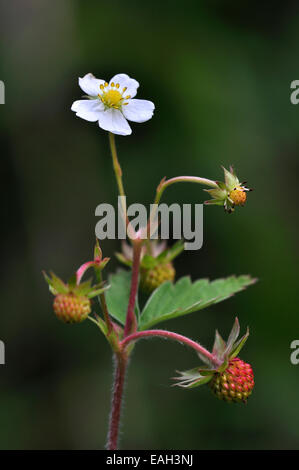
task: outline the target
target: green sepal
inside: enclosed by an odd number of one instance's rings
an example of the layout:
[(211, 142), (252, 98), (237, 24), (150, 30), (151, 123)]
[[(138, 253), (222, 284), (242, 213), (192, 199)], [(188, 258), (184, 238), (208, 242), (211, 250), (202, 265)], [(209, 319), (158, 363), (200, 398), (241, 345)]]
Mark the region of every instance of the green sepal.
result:
[(115, 255), (118, 260), (125, 265), (129, 267), (131, 267), (133, 263), (131, 262), (133, 261), (128, 259), (121, 253), (116, 252)]
[(49, 288), (50, 292), (54, 295), (56, 295), (60, 293), (65, 294), (69, 292), (69, 290), (68, 285), (64, 283), (61, 279), (52, 272), (50, 272), (51, 278), (43, 271), (43, 274), (47, 283), (49, 284)]
[(229, 357), (231, 359), (237, 356), (245, 344), (249, 336), (249, 328), (247, 328), (246, 334), (239, 340), (234, 344)]
[(75, 273), (68, 279), (68, 283), (67, 281), (69, 288), (69, 290), (73, 290), (76, 286), (77, 280), (76, 273)]
[(55, 296), (59, 294), (67, 294), (72, 293), (78, 296), (86, 297), (90, 299), (100, 294), (111, 286), (105, 286), (102, 282), (92, 286), (92, 281), (88, 280), (80, 284), (76, 284), (76, 275), (73, 275), (69, 280), (67, 284), (65, 283), (57, 276), (51, 271), (51, 279), (44, 271), (43, 273), (46, 281), (49, 285), (50, 292)]
[(93, 298), (99, 295), (105, 291), (107, 291), (110, 287), (110, 285), (104, 286), (102, 285), (104, 284), (100, 284), (93, 286), (91, 291), (85, 295), (90, 299)]
[(164, 262), (169, 262), (176, 258), (184, 249), (184, 240), (179, 240), (170, 247), (165, 249), (160, 255), (156, 258), (159, 263)]
[(159, 264), (158, 259), (159, 258), (154, 258), (154, 257), (146, 253), (142, 259), (141, 263), (141, 267), (147, 269), (151, 269), (158, 265)]
[(225, 190), (226, 190), (226, 184), (224, 182), (220, 181), (216, 181), (216, 183), (220, 189)]
[(107, 336), (108, 330), (108, 328), (106, 322), (100, 317), (96, 314), (95, 313), (96, 322), (98, 326), (104, 335)]
[(104, 269), (110, 260), (110, 258), (106, 257), (103, 259), (102, 259), (100, 263), (95, 265), (95, 269), (101, 270), (100, 271)]
[(199, 366), (198, 371), (202, 376), (205, 376), (213, 374), (218, 371), (218, 369), (214, 367), (209, 368), (205, 367), (200, 367)]
[(229, 172), (226, 168), (222, 167), (224, 172), (225, 182), (227, 189), (229, 192), (239, 185), (239, 181), (234, 172), (233, 168), (231, 166)]
[(96, 242), (94, 250), (94, 260), (97, 261), (101, 261), (102, 259), (102, 251), (100, 247), (99, 242), (97, 239)]
[(222, 206), (224, 205), (224, 201), (219, 199), (210, 199), (212, 200), (208, 200), (204, 201), (204, 204), (207, 205), (217, 205)]
[(183, 388), (194, 388), (198, 386), (203, 385), (207, 383), (212, 379), (214, 372), (214, 371), (209, 374), (205, 375), (201, 375), (198, 368), (195, 368), (190, 370), (184, 371), (176, 371), (181, 375), (178, 377), (173, 378), (178, 381), (175, 385), (179, 386)]
[(213, 365), (209, 359), (204, 355), (202, 354), (198, 351), (196, 352), (201, 361), (209, 367), (209, 369), (212, 369)]
[(226, 348), (226, 343), (221, 336), (218, 331), (219, 330), (216, 330), (215, 335), (215, 339), (212, 353), (218, 357), (220, 359), (222, 359)]
[(229, 357), (233, 347), (239, 335), (240, 331), (240, 327), (239, 322), (237, 317), (236, 316), (234, 324), (230, 333), (226, 344), (226, 348), (224, 353), (225, 355), (225, 357)]
[(224, 360), (222, 364), (217, 368), (217, 372), (221, 372), (220, 373), (225, 371), (228, 366), (228, 360)]
[(88, 280), (83, 282), (78, 285), (72, 286), (70, 286), (70, 290), (78, 295), (82, 296), (86, 296), (90, 291), (92, 289), (91, 284), (91, 279)]
[(227, 192), (226, 189), (217, 188), (215, 189), (208, 189), (210, 190), (204, 189), (204, 191), (209, 193), (211, 197), (212, 197), (217, 200), (221, 200), (224, 201), (227, 196)]

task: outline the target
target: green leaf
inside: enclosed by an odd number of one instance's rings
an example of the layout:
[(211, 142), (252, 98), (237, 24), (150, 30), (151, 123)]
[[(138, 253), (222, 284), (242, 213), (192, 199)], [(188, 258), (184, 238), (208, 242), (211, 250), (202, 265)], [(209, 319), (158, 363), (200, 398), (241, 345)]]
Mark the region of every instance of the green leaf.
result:
[(257, 281), (246, 274), (238, 277), (234, 276), (216, 280), (211, 282), (205, 278), (192, 283), (190, 277), (182, 277), (175, 285), (170, 282), (166, 282), (153, 292), (146, 304), (140, 317), (140, 321), (139, 326), (142, 331), (160, 322), (197, 311), (226, 299)]
[[(106, 300), (108, 308), (109, 314), (123, 325), (125, 324), (126, 317), (129, 298), (130, 293), (131, 277), (131, 271), (119, 270), (118, 272), (109, 276), (109, 283), (110, 287), (106, 294)], [(136, 303), (135, 312), (138, 319), (140, 311), (139, 313), (138, 300)]]

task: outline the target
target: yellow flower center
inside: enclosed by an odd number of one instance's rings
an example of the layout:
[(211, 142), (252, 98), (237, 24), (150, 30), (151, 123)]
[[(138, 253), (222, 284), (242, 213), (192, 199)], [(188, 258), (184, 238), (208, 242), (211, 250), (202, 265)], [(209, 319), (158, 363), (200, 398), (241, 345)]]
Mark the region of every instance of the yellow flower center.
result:
[(229, 198), (232, 200), (235, 205), (244, 205), (246, 201), (247, 196), (245, 191), (239, 186), (235, 188), (229, 193)]
[(108, 83), (103, 84), (105, 85), (100, 85), (100, 89), (102, 90), (102, 93), (97, 95), (99, 98), (103, 103), (106, 107), (118, 109), (123, 105), (127, 105), (129, 103), (124, 103), (125, 98), (126, 99), (130, 99), (130, 95), (124, 96), (123, 95), (125, 92), (127, 88), (125, 86), (122, 91), (123, 92), (119, 91), (120, 87), (119, 83), (115, 84), (112, 82), (108, 90)]

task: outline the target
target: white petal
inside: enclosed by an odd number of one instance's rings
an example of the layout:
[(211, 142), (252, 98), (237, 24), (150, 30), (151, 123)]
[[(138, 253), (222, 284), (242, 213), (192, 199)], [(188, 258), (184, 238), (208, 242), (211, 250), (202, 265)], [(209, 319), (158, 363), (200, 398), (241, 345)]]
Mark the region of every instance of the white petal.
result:
[(151, 119), (155, 108), (154, 104), (150, 101), (146, 100), (133, 99), (129, 100), (127, 105), (123, 105), (122, 110), (123, 114), (128, 120), (141, 123)]
[(129, 95), (133, 98), (137, 93), (137, 88), (139, 87), (139, 83), (134, 79), (130, 78), (127, 74), (117, 74), (110, 80), (109, 84), (113, 83), (112, 82), (116, 85), (118, 82), (120, 86), (119, 90), (120, 90), (121, 93), (125, 87), (127, 88), (124, 94), (124, 96), (128, 96)]
[(83, 78), (79, 78), (79, 85), (81, 88), (87, 95), (92, 96), (97, 96), (100, 91), (100, 85), (105, 83), (105, 81), (104, 80), (96, 79), (91, 73), (87, 73)]
[(132, 131), (127, 121), (123, 115), (120, 110), (110, 108), (100, 113), (98, 118), (99, 126), (103, 129), (119, 135), (131, 135)]
[(91, 99), (93, 100), (81, 100), (75, 101), (72, 105), (71, 110), (75, 112), (77, 116), (82, 118), (88, 121), (93, 122), (97, 121), (99, 118), (99, 116), (104, 109), (104, 105), (103, 104), (100, 100), (96, 99)]

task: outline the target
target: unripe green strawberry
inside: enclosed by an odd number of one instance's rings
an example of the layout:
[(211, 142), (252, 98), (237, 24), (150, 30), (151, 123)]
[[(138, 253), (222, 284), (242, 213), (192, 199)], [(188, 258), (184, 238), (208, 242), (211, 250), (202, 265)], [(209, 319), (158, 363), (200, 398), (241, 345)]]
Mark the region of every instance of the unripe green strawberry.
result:
[(173, 266), (172, 261), (164, 264), (158, 264), (152, 268), (148, 269), (141, 269), (141, 278), (140, 280), (141, 288), (145, 293), (150, 293), (160, 286), (163, 283), (167, 281), (173, 281), (175, 277), (175, 270)]
[(90, 301), (87, 297), (78, 295), (71, 293), (65, 294), (58, 294), (55, 298), (53, 304), (53, 308), (56, 315), (59, 319), (66, 323), (79, 323), (85, 320), (91, 311), (91, 305)]
[(215, 373), (212, 379), (209, 383), (209, 386), (217, 397), (228, 402), (246, 403), (248, 398), (251, 394), (254, 387), (254, 376), (251, 365), (236, 357), (230, 360), (229, 359), (228, 367), (222, 372)]

